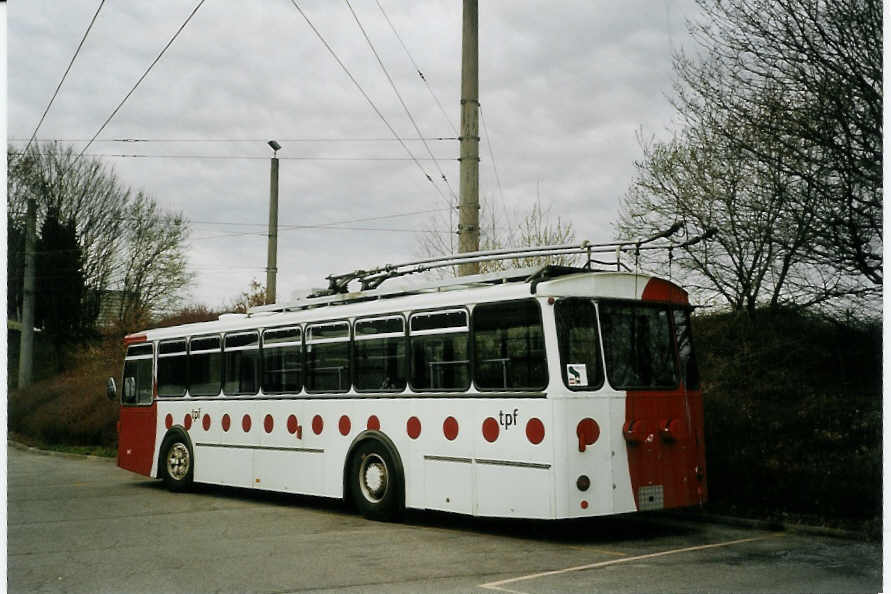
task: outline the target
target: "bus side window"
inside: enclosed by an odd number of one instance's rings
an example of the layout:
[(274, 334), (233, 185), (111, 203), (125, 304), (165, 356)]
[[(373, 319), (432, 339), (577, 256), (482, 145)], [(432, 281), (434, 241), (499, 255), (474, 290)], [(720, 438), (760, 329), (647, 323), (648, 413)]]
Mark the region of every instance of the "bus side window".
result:
[(158, 351), (158, 367), (157, 371), (158, 393), (159, 397), (180, 397), (185, 395), (188, 377), (188, 372), (186, 350), (186, 343), (184, 338), (159, 342)]
[(357, 391), (403, 391), (406, 385), (405, 324), (402, 316), (390, 316), (378, 318), (357, 320), (354, 325), (354, 349), (355, 383)]
[(303, 363), (302, 352), (302, 330), (298, 327), (269, 329), (264, 330), (262, 352), (263, 365), (262, 388), (264, 393), (295, 393), (301, 390), (303, 381), (302, 374)]
[(603, 385), (603, 369), (599, 345), (596, 310), (592, 301), (588, 299), (566, 298), (556, 302), (554, 309), (563, 383), (571, 390), (597, 390)]
[(410, 319), (411, 388), (422, 390), (467, 390), (470, 385), (469, 330), (467, 311), (462, 309), (438, 312), (426, 312), (413, 314)]
[(351, 384), (350, 369), (350, 331), (348, 322), (334, 322), (307, 326), (306, 337), (306, 381), (307, 391), (316, 392), (344, 392), (348, 390)]
[(260, 357), (258, 332), (254, 331), (227, 334), (225, 338), (225, 373), (224, 390), (225, 394), (242, 395), (252, 395), (257, 394), (259, 386), (259, 361)]
[(479, 389), (543, 389), (547, 384), (548, 378), (540, 306), (533, 300), (476, 305), (473, 311), (473, 328), (475, 355), (474, 381)]
[(189, 343), (189, 392), (191, 396), (216, 396), (221, 392), (223, 364), (221, 341), (219, 336), (208, 336), (192, 338)]

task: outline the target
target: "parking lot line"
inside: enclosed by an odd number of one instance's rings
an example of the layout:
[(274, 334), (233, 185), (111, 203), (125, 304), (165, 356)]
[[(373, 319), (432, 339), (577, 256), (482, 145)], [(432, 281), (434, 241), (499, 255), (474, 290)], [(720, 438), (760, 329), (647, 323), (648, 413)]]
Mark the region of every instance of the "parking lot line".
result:
[(624, 563), (660, 557), (679, 553), (690, 552), (770, 539), (782, 536), (782, 533), (774, 533), (768, 535), (710, 544), (674, 549), (630, 557), (626, 557), (584, 565), (526, 575), (479, 585), (478, 587), (491, 590), (495, 590), (517, 594), (522, 594), (517, 591), (502, 587), (508, 584), (578, 571), (593, 569)]

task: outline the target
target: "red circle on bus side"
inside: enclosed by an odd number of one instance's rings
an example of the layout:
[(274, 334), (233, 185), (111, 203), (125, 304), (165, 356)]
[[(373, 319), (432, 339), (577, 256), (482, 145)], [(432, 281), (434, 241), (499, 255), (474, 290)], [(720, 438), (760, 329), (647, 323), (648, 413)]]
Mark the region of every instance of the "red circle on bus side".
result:
[(417, 417), (413, 416), (408, 419), (406, 426), (407, 433), (410, 438), (414, 439), (418, 438), (421, 432), (421, 422)]
[(499, 435), (499, 429), (498, 422), (492, 417), (488, 417), (483, 421), (482, 428), (482, 433), (485, 439), (490, 443), (496, 441)]
[(249, 432), (251, 428), (252, 423), (250, 415), (246, 414), (245, 414), (242, 419), (242, 427), (244, 432)]
[(298, 426), (298, 421), (295, 415), (289, 415), (287, 422), (287, 426), (288, 432), (292, 434), (296, 433)]
[(267, 433), (271, 433), (274, 427), (274, 420), (273, 415), (267, 414), (264, 419), (264, 428)]
[(172, 414), (168, 413), (165, 418), (165, 426), (168, 430), (172, 427), (173, 423), (173, 419)]
[(319, 415), (315, 415), (312, 422), (312, 426), (313, 432), (317, 435), (321, 434), (324, 426), (323, 418)]
[(184, 417), (183, 424), (186, 430), (190, 430), (192, 423), (192, 419), (191, 415), (187, 413)]
[(580, 505), (582, 509), (587, 509), (589, 504), (588, 503), (586, 500), (582, 500)]
[(339, 430), (341, 434), (345, 436), (349, 434), (351, 427), (351, 421), (347, 415), (342, 415), (339, 420)]
[(224, 414), (221, 421), (222, 429), (223, 427), (224, 432), (228, 432), (230, 425), (231, 422), (230, 417), (228, 414)]
[(444, 435), (449, 441), (455, 440), (459, 432), (459, 426), (457, 421), (454, 417), (450, 416), (445, 419), (443, 426), (443, 431)]
[(545, 434), (545, 429), (541, 420), (537, 418), (530, 418), (526, 425), (526, 436), (531, 443), (537, 445), (543, 441)]
[(376, 430), (374, 431), (380, 430), (380, 421), (376, 415), (371, 415), (367, 421), (367, 429), (370, 430)]
[(211, 424), (211, 418), (208, 413), (203, 416), (202, 423), (203, 427), (205, 431), (209, 431)]

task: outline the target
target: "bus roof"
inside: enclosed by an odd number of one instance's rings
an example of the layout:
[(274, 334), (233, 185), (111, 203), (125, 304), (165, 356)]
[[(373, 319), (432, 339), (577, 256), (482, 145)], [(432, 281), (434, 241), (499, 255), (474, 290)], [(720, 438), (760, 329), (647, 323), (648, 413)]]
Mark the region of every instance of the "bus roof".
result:
[(527, 298), (531, 296), (546, 297), (561, 297), (576, 296), (655, 301), (687, 304), (687, 293), (672, 282), (649, 274), (608, 271), (594, 271), (565, 267), (544, 266), (531, 269), (516, 269), (492, 274), (458, 278), (425, 285), (364, 291), (297, 300), (293, 302), (255, 307), (246, 314), (222, 314), (218, 320), (141, 331), (127, 336), (127, 342), (155, 340), (315, 322), (363, 317), (447, 307), (461, 307), (470, 304)]

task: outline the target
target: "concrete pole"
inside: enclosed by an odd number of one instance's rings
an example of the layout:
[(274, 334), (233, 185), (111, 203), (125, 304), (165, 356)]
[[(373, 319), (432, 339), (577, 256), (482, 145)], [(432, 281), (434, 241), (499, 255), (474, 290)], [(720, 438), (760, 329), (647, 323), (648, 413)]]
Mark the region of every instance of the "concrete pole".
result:
[(275, 155), (271, 158), (270, 181), (270, 199), (268, 233), (267, 270), (266, 289), (266, 300), (267, 304), (275, 303), (276, 299), (277, 255), (278, 204), (278, 194), (279, 184), (278, 179), (279, 165), (279, 161)]
[[(463, 0), (462, 60), (461, 97), (460, 176), (459, 196), (460, 200), (458, 233), (459, 237), (459, 253), (475, 251), (479, 250), (479, 138), (478, 115), (479, 110), (478, 71), (478, 0)], [(476, 274), (480, 271), (478, 262), (459, 265), (459, 274), (463, 276)]]
[(28, 200), (26, 220), (26, 235), (25, 240), (22, 322), (20, 341), (18, 387), (20, 389), (28, 387), (32, 382), (34, 341), (35, 297), (35, 272), (36, 220), (36, 202), (33, 198)]

